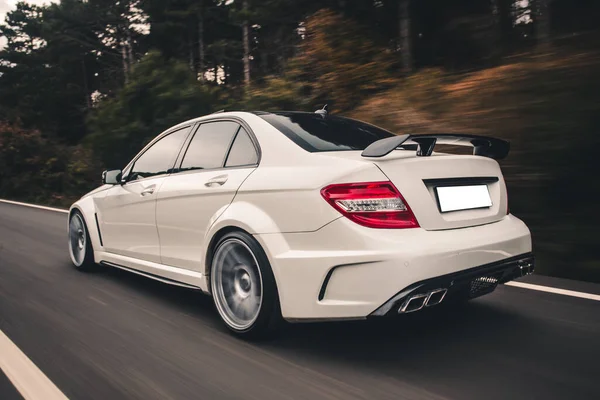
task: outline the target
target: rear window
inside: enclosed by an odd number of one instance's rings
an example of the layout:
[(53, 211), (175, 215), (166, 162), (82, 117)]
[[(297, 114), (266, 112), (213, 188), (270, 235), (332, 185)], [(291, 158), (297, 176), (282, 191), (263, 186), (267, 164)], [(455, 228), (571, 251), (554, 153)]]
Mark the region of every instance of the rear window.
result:
[(322, 116), (318, 114), (306, 113), (283, 112), (281, 113), (263, 114), (259, 116), (268, 122), (301, 147), (310, 152), (357, 150), (363, 150), (375, 141), (393, 136), (391, 132), (366, 123), (346, 118), (333, 116)]
[(200, 125), (185, 154), (181, 166), (181, 170), (207, 169), (222, 168), (228, 150), (235, 134), (241, 125), (231, 121), (218, 121), (216, 122), (208, 122)]
[(248, 134), (244, 128), (241, 126), (235, 138), (226, 160), (225, 167), (232, 167), (252, 165), (257, 164), (258, 160), (258, 156), (255, 148)]

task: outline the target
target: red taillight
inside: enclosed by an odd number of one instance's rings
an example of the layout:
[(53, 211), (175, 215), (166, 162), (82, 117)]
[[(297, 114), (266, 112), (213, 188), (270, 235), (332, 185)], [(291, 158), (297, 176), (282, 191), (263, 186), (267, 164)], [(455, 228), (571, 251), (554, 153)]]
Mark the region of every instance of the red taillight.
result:
[(361, 225), (373, 228), (411, 228), (420, 227), (411, 209), (394, 185), (390, 181), (385, 182), (351, 183), (329, 185), (321, 190), (322, 196), (336, 209), (349, 219)]

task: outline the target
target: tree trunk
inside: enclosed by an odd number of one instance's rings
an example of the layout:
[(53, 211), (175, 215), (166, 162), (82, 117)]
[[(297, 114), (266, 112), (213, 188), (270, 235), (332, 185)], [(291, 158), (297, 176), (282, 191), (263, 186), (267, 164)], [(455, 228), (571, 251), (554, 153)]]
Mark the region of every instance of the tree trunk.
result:
[(491, 53), (493, 57), (501, 57), (505, 54), (511, 51), (512, 39), (512, 32), (514, 21), (512, 6), (515, 0), (490, 0), (490, 4), (493, 21), (493, 33), (491, 43), (490, 42)]
[(117, 29), (117, 38), (119, 38), (119, 44), (120, 42), (122, 60), (124, 76), (125, 83), (129, 83), (129, 77), (133, 63), (133, 55), (131, 43), (131, 33), (127, 25), (123, 23)]
[(499, 19), (502, 45), (505, 52), (511, 52), (514, 43), (513, 38), (513, 27), (516, 21), (515, 20), (513, 8), (514, 2), (513, 0), (499, 0)]
[(82, 66), (83, 84), (85, 94), (86, 102), (87, 109), (90, 110), (92, 107), (91, 97), (90, 97), (88, 81), (87, 71), (84, 58), (82, 58), (81, 63)]
[(189, 41), (189, 47), (188, 45), (189, 53), (189, 66), (192, 72), (196, 72), (196, 66), (194, 54), (194, 44), (192, 34), (190, 30), (188, 41)]
[(285, 40), (284, 31), (280, 28), (277, 32), (277, 44), (276, 48), (281, 49), (276, 53), (277, 67), (277, 72), (281, 74), (284, 70), (286, 65), (286, 52), (287, 52)]
[(410, 20), (410, 0), (399, 0), (399, 29), (400, 47), (402, 66), (405, 73), (411, 72), (413, 68), (413, 63), (411, 51), (411, 43)]
[[(260, 53), (259, 59), (260, 65), (258, 69), (259, 69), (259, 74), (262, 76), (268, 75), (269, 65), (269, 56), (268, 52), (266, 48), (264, 48), (260, 50), (259, 55)], [(264, 43), (265, 47), (269, 45)], [(256, 68), (256, 63), (255, 66)]]
[(550, 0), (529, 0), (533, 3), (533, 7), (536, 41), (537, 45), (537, 49), (542, 51), (547, 50), (551, 43), (550, 22), (550, 8), (549, 6)]
[(131, 32), (129, 28), (126, 28), (127, 42), (127, 57), (130, 70), (134, 63), (133, 51), (132, 46), (132, 41)]
[(199, 55), (198, 72), (200, 81), (204, 82), (205, 80), (204, 74), (205, 70), (205, 58), (204, 39), (204, 35), (203, 16), (201, 10), (198, 15), (198, 33), (199, 43), (198, 47)]
[(501, 22), (500, 4), (500, 0), (490, 0), (490, 5), (493, 23), (493, 32), (489, 45), (490, 53), (493, 58), (498, 58), (503, 52), (503, 38)]
[[(246, 16), (242, 26), (243, 34), (243, 43), (244, 53), (243, 57), (244, 71), (244, 83), (247, 88), (250, 84), (250, 54), (249, 31), (249, 24)], [(247, 15), (248, 9), (248, 0), (244, 0), (243, 5), (243, 9), (245, 14)]]
[(126, 84), (129, 82), (129, 67), (128, 58), (127, 54), (126, 43), (122, 43), (120, 47), (121, 47), (122, 62), (123, 66), (124, 79)]

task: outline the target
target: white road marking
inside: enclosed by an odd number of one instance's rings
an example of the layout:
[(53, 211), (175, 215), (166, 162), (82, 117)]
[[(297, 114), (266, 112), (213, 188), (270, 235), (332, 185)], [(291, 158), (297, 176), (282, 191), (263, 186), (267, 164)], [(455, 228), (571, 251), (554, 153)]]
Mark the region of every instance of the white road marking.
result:
[(20, 349), (0, 330), (0, 368), (23, 397), (26, 400), (69, 400)]
[(507, 282), (505, 285), (510, 286), (539, 291), (551, 293), (568, 296), (586, 299), (600, 301), (600, 295), (598, 295), (582, 292), (575, 291), (544, 286), (532, 284), (525, 283), (516, 281)]
[(26, 203), (0, 199), (0, 203), (4, 203), (17, 205), (29, 207), (34, 208), (51, 211), (64, 213), (68, 213), (68, 210), (56, 208), (37, 205)]
[[(574, 297), (598, 301), (600, 301), (600, 295), (593, 294), (562, 289), (545, 286), (512, 281), (504, 285), (539, 291)], [(0, 203), (12, 204), (35, 208), (57, 212), (68, 213), (68, 210), (36, 205), (32, 204), (0, 199)]]

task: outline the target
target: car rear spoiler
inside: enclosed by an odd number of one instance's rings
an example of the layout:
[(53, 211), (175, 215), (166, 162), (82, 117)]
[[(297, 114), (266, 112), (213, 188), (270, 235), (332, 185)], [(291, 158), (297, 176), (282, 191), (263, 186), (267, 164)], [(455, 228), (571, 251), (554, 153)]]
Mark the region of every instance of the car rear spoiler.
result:
[(361, 154), (364, 157), (382, 157), (388, 154), (397, 148), (401, 147), (407, 149), (416, 149), (418, 156), (430, 156), (436, 144), (466, 146), (473, 146), (473, 155), (477, 155), (497, 159), (503, 159), (508, 155), (510, 147), (510, 142), (500, 139), (483, 136), (462, 134), (438, 134), (416, 135), (405, 134), (383, 139), (376, 141), (367, 147)]

